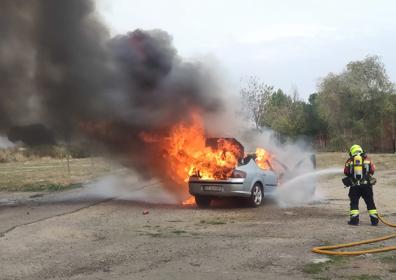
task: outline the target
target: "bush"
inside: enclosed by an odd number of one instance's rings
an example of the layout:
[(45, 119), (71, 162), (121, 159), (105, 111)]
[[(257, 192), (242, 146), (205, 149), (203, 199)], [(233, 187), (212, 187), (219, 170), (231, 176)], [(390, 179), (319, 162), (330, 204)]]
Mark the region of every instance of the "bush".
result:
[(17, 147), (19, 148), (14, 148), (0, 149), (0, 163), (13, 162), (17, 162), (26, 160), (26, 157), (24, 153), (24, 148)]

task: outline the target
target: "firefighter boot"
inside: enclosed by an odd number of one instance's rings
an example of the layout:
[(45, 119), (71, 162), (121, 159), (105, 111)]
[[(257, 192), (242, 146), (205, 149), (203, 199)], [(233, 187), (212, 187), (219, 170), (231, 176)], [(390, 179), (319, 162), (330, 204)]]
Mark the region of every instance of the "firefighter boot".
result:
[(371, 222), (372, 227), (373, 226), (377, 226), (379, 221), (377, 210), (373, 209), (375, 210), (370, 210), (368, 211), (369, 213), (370, 218)]
[(351, 225), (355, 225), (355, 226), (359, 225), (359, 215), (356, 215), (352, 216), (351, 214), (350, 221), (348, 221), (348, 224)]
[(370, 215), (371, 225), (373, 226), (377, 226), (379, 221), (378, 217), (376, 216), (374, 216)]
[(359, 210), (358, 210), (355, 209), (350, 211), (350, 221), (347, 223), (350, 225), (358, 225), (359, 223)]

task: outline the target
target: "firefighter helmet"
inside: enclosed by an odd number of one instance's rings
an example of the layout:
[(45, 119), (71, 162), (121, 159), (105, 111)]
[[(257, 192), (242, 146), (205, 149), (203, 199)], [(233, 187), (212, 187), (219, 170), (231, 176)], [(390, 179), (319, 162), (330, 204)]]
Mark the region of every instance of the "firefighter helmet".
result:
[(350, 149), (350, 156), (354, 156), (358, 154), (362, 154), (363, 152), (363, 150), (360, 145), (354, 144), (356, 145), (352, 145)]

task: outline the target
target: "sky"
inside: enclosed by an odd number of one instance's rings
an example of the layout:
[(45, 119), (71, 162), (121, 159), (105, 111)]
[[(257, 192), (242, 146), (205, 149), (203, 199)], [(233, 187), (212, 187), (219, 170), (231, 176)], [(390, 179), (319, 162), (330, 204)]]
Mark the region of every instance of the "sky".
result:
[(392, 81), (396, 82), (396, 1), (374, 0), (347, 1), (281, 0), (275, 1), (261, 0), (133, 0), (97, 0), (97, 5), (100, 15), (114, 35), (138, 29), (162, 29), (172, 35), (176, 47), (180, 56), (189, 59), (206, 57), (218, 63), (227, 81), (237, 88), (243, 86), (244, 81), (250, 76), (256, 76), (263, 81), (290, 94), (297, 89), (300, 98), (306, 100), (310, 94), (315, 92), (321, 79), (331, 72), (340, 73), (348, 62), (363, 59), (368, 55), (377, 55), (381, 57)]

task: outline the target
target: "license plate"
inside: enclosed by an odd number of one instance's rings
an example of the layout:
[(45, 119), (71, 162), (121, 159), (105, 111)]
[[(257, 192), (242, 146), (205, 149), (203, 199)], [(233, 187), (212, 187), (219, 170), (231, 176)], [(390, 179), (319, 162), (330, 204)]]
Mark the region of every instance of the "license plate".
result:
[(222, 186), (214, 185), (204, 185), (203, 187), (203, 191), (210, 191), (221, 192), (223, 191), (223, 187)]

